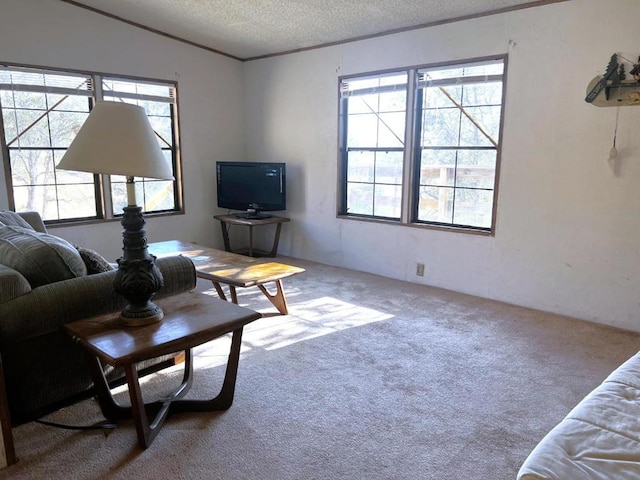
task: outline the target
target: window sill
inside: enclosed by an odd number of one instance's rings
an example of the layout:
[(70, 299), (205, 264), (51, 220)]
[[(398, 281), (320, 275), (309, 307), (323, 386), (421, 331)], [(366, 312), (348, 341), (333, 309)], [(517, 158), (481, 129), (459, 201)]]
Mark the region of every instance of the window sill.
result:
[[(100, 219), (93, 218), (84, 220), (65, 220), (44, 222), (47, 229), (57, 228), (89, 226), (90, 225), (108, 223), (117, 222), (121, 221), (122, 215), (110, 218)], [(181, 215), (185, 214), (184, 210), (175, 211), (152, 213), (143, 213), (145, 218), (145, 219)]]
[(420, 223), (416, 222), (404, 222), (400, 220), (395, 220), (380, 218), (338, 214), (337, 218), (341, 220), (358, 221), (388, 225), (394, 225), (402, 227), (407, 227), (439, 231), (476, 235), (488, 237), (492, 237), (495, 236), (495, 229), (490, 231), (471, 228), (444, 225)]

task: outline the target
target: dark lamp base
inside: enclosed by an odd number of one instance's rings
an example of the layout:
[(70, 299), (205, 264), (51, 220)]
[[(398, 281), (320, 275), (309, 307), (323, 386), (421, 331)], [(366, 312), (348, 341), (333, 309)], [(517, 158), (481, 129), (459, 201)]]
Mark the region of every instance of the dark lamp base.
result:
[(163, 319), (163, 312), (159, 307), (150, 301), (153, 296), (163, 285), (163, 277), (155, 262), (156, 258), (148, 253), (144, 219), (139, 206), (128, 206), (124, 208), (124, 213), (121, 223), (124, 228), (123, 233), (123, 257), (117, 260), (118, 268), (114, 281), (114, 290), (125, 298), (128, 302), (120, 316), (123, 324), (129, 326), (140, 326), (157, 322)]
[(139, 312), (131, 312), (126, 309), (121, 312), (119, 325), (134, 327), (147, 325), (159, 322), (163, 319), (164, 315), (161, 308), (149, 301), (151, 308), (145, 311)]

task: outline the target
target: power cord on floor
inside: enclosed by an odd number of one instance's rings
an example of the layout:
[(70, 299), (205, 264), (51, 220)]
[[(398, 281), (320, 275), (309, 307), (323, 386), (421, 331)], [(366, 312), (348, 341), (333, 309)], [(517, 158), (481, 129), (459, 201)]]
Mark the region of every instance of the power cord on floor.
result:
[(40, 419), (35, 420), (35, 422), (48, 426), (64, 429), (71, 430), (78, 430), (82, 431), (93, 430), (112, 430), (116, 428), (117, 424), (107, 421), (100, 422), (96, 424), (83, 426), (62, 424), (48, 421)]

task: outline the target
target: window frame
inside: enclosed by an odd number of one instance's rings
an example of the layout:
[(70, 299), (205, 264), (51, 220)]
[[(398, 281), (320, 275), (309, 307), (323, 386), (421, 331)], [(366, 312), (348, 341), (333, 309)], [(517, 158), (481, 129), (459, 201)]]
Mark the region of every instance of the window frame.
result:
[[(336, 214), (337, 218), (413, 227), (491, 236), (495, 235), (497, 214), (499, 183), (507, 85), (508, 54), (488, 56), (419, 65), (346, 75), (338, 77), (338, 179)], [(420, 98), (418, 75), (419, 71), (431, 69), (443, 69), (470, 66), (489, 62), (502, 62), (500, 112), (493, 186), (492, 190), (493, 196), (491, 210), (491, 225), (487, 228), (477, 226), (421, 220), (418, 219), (418, 207), (420, 183), (420, 157), (422, 149), (420, 138), (422, 117), (420, 113), (421, 105), (417, 105)], [(403, 174), (402, 189), (401, 214), (399, 219), (370, 215), (351, 213), (347, 212), (347, 194), (348, 148), (346, 143), (348, 135), (348, 109), (342, 87), (345, 82), (381, 75), (404, 72), (408, 74)]]
[[(339, 130), (340, 183), (343, 187), (339, 189), (338, 215), (366, 219), (374, 218), (378, 220), (395, 222), (402, 218), (402, 204), (400, 210), (400, 217), (394, 217), (381, 215), (346, 212), (347, 208), (348, 184), (348, 157), (350, 151), (372, 152), (376, 157), (378, 153), (399, 152), (403, 153), (403, 171), (404, 169), (408, 131), (407, 124), (408, 119), (406, 112), (409, 108), (410, 77), (408, 69), (392, 69), (384, 71), (359, 75), (344, 76), (339, 78)], [(405, 129), (403, 137), (404, 146), (398, 147), (391, 146), (387, 147), (355, 147), (350, 150), (346, 143), (348, 139), (347, 120), (349, 113), (348, 101), (351, 95), (343, 95), (341, 86), (345, 80), (353, 79), (357, 80), (376, 79), (397, 76), (401, 74), (406, 76), (406, 89), (397, 89), (391, 86), (373, 87), (366, 87), (361, 91), (367, 91), (385, 93), (390, 93), (405, 90)], [(374, 191), (377, 186), (394, 185), (387, 182), (376, 182), (375, 159), (374, 164), (373, 180), (363, 183), (372, 184)], [(390, 112), (382, 112), (379, 110), (370, 112), (378, 117), (378, 122), (383, 122), (380, 118), (381, 114)], [(375, 193), (374, 195), (371, 207), (375, 213)], [(366, 95), (357, 89), (355, 95)], [(399, 187), (403, 189), (404, 179), (402, 179)]]
[[(157, 79), (109, 73), (20, 64), (9, 62), (0, 62), (0, 66), (7, 69), (23, 70), (32, 70), (36, 73), (65, 76), (82, 75), (90, 79), (92, 85), (87, 96), (90, 112), (95, 102), (103, 99), (107, 95), (103, 94), (102, 80), (113, 80), (151, 85), (156, 84), (170, 89), (173, 102), (168, 102), (171, 122), (172, 146), (168, 149), (171, 153), (171, 161), (175, 179), (172, 183), (172, 190), (174, 202), (174, 208), (145, 212), (145, 217), (185, 214), (184, 210), (179, 118), (178, 81), (173, 80)], [(77, 225), (119, 220), (123, 217), (121, 212), (115, 212), (111, 186), (120, 182), (110, 180), (112, 176), (108, 175), (93, 174), (94, 196), (96, 211), (96, 216), (44, 220), (45, 225)], [(10, 148), (6, 143), (3, 115), (0, 113), (0, 153), (3, 163), (8, 204), (9, 209), (14, 210), (16, 205), (10, 153)], [(133, 94), (126, 99), (131, 100), (145, 101), (145, 94)], [(140, 188), (145, 181), (153, 182), (153, 179), (137, 179), (136, 184), (140, 183)], [(68, 147), (50, 147), (49, 150), (64, 150)], [(59, 185), (57, 181), (51, 185), (57, 189)]]

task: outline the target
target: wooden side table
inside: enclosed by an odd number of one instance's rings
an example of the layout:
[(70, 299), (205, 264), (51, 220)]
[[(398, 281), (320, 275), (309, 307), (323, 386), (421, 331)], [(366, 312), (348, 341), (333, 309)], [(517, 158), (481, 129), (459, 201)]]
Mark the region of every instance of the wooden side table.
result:
[[(252, 257), (276, 257), (282, 223), (290, 222), (290, 218), (276, 216), (274, 215), (267, 218), (251, 219), (235, 215), (217, 215), (213, 217), (221, 222), (222, 232), (225, 250), (228, 252), (247, 254)], [(254, 249), (253, 244), (253, 227), (276, 224), (274, 241), (270, 252)], [(248, 226), (249, 230), (249, 248), (245, 250), (232, 251), (230, 244), (228, 231), (230, 225)]]
[[(261, 317), (260, 313), (196, 292), (189, 292), (162, 299), (157, 302), (164, 310), (164, 319), (159, 323), (137, 327), (122, 326), (118, 312), (94, 317), (70, 323), (65, 326), (74, 339), (84, 347), (99, 403), (104, 416), (111, 421), (134, 418), (139, 444), (145, 448), (151, 444), (169, 415), (181, 412), (216, 411), (228, 409), (233, 402), (243, 326)], [(182, 399), (192, 385), (192, 348), (233, 331), (231, 348), (222, 387), (218, 395), (210, 400), (192, 400)], [(135, 363), (180, 351), (185, 351), (185, 370), (182, 383), (171, 397), (144, 404)], [(111, 394), (100, 360), (116, 367), (124, 367), (132, 407), (119, 405)], [(150, 423), (149, 416), (154, 417)]]

